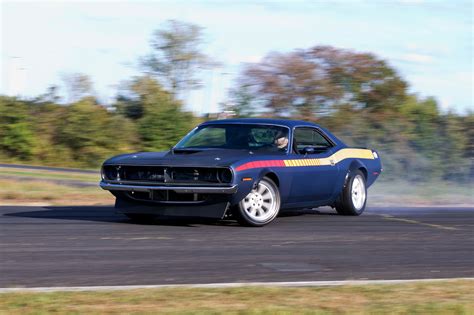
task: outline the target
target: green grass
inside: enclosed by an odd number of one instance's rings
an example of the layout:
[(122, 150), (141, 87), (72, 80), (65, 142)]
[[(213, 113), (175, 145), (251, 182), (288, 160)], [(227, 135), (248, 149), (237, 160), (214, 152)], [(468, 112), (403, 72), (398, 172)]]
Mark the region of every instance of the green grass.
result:
[(179, 288), (157, 289), (143, 289), (124, 291), (28, 293), (8, 293), (0, 294), (0, 314), (149, 314), (153, 313), (176, 314), (217, 314), (221, 313), (234, 314), (474, 314), (474, 281), (460, 280), (457, 281), (447, 281), (386, 285), (371, 285), (324, 287), (289, 288), (281, 287), (250, 287), (215, 289)]

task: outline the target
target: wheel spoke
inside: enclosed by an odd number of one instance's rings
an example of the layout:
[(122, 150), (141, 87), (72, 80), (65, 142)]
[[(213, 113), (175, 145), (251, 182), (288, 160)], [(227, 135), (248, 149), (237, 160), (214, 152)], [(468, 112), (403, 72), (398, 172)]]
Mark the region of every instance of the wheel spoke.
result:
[(355, 180), (353, 184), (353, 188), (352, 186), (353, 191), (358, 191), (359, 189), (359, 181), (357, 180)]

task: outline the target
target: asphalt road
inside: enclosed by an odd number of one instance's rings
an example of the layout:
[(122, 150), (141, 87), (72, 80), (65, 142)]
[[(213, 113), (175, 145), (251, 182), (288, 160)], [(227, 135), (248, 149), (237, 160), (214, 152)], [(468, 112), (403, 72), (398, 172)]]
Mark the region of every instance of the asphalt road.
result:
[(243, 228), (231, 222), (165, 221), (148, 225), (134, 224), (125, 217), (114, 213), (113, 207), (0, 207), (0, 287), (127, 285), (268, 281), (297, 281), (474, 277), (474, 208), (371, 208), (361, 217), (344, 217), (335, 215), (330, 210), (308, 211), (289, 216), (280, 217), (272, 224), (263, 228)]

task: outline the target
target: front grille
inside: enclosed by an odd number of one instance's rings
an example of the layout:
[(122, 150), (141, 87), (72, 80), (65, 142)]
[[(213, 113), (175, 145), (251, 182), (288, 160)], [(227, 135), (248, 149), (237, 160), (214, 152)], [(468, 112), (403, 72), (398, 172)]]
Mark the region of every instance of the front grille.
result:
[(156, 182), (165, 182), (164, 172), (165, 168), (163, 167), (136, 166), (124, 166), (119, 165), (115, 166), (103, 166), (103, 173), (106, 180), (121, 181), (133, 181)]
[(107, 165), (103, 167), (103, 175), (105, 180), (124, 182), (167, 183), (186, 184), (192, 183), (195, 184), (227, 184), (232, 182), (232, 171), (228, 168), (211, 168), (199, 167), (195, 168), (189, 167), (177, 167), (155, 166), (139, 166), (117, 165)]
[(169, 191), (161, 191), (139, 192), (126, 192), (126, 195), (130, 198), (138, 200), (146, 201), (163, 202), (188, 202), (197, 203), (204, 202), (212, 197), (208, 194), (178, 193), (171, 190)]

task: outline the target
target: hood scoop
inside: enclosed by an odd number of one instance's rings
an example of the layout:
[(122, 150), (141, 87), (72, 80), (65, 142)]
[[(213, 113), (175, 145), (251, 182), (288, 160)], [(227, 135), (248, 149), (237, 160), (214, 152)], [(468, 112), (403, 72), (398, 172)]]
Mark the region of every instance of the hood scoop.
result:
[(174, 149), (170, 152), (173, 154), (181, 154), (179, 155), (193, 154), (197, 153), (202, 152), (202, 150), (194, 149)]

